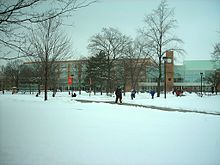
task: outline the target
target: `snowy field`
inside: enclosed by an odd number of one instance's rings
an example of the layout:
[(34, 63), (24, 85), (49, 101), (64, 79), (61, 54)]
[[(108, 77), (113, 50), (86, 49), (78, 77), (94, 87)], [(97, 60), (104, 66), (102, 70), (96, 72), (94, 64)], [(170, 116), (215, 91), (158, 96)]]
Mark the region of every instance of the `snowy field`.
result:
[[(86, 92), (74, 98), (70, 97), (66, 92), (56, 94), (56, 98), (50, 97), (48, 101), (43, 101), (43, 94), (39, 98), (29, 94), (19, 94), (11, 95), (10, 93), (0, 94), (0, 165), (220, 165), (220, 115), (214, 115), (194, 113), (171, 112), (139, 107), (104, 103), (85, 103), (77, 102), (76, 99), (107, 101), (114, 101), (115, 98), (104, 95), (89, 96)], [(183, 97), (176, 97), (169, 93), (166, 100), (162, 96), (159, 98), (151, 99), (149, 94), (145, 93), (137, 94), (135, 99), (131, 101), (129, 93), (123, 98), (123, 102), (127, 103), (184, 109), (195, 111), (200, 111), (218, 113), (220, 112), (220, 95), (199, 97), (195, 94), (187, 94)]]

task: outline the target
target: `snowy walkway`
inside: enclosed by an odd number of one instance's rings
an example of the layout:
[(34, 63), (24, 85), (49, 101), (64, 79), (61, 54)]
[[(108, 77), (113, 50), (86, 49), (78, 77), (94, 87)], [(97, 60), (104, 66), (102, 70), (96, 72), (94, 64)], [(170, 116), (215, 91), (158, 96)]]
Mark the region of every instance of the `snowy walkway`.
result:
[[(194, 110), (181, 109), (173, 108), (162, 107), (149, 105), (144, 105), (129, 103), (121, 103), (123, 104), (119, 104), (117, 105), (130, 106), (140, 107), (153, 109), (165, 111), (174, 112), (182, 112), (187, 113), (185, 112), (194, 113), (206, 114), (211, 115), (220, 115), (220, 112), (209, 112)], [(115, 102), (113, 101), (100, 101), (90, 100), (76, 99), (75, 101), (81, 102), (84, 103), (93, 103), (91, 102), (98, 103), (102, 103), (115, 104)]]

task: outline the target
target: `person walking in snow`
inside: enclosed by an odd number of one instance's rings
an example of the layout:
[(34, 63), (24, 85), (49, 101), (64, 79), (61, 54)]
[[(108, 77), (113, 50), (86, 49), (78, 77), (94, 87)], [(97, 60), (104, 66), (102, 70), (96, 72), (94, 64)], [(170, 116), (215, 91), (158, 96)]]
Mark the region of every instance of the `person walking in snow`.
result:
[(77, 96), (75, 92), (73, 94), (72, 92), (72, 97), (76, 97)]
[(133, 100), (135, 97), (136, 91), (137, 90), (133, 89), (131, 91), (131, 99)]
[(119, 102), (117, 101), (119, 100), (121, 104), (122, 102), (122, 91), (120, 87), (118, 86), (115, 92), (116, 98), (115, 103)]
[(150, 92), (152, 99), (154, 99), (154, 96), (155, 92), (156, 91), (152, 90)]

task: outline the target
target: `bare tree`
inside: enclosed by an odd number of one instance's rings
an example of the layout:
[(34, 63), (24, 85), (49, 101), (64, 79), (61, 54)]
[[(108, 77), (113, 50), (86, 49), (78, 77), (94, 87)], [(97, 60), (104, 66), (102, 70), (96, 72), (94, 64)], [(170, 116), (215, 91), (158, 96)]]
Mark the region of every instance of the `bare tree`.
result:
[(220, 69), (220, 43), (216, 43), (214, 46), (214, 50), (212, 54), (212, 58), (214, 63), (214, 65), (216, 69)]
[(216, 70), (211, 73), (208, 74), (204, 79), (209, 83), (212, 85), (212, 91), (213, 93), (215, 89), (216, 96), (218, 92), (218, 87), (220, 84), (220, 75), (219, 77), (220, 73), (220, 69), (218, 70)]
[(134, 41), (130, 42), (130, 43), (125, 52), (126, 55), (124, 60), (125, 64), (126, 71), (125, 72), (127, 79), (126, 77), (126, 82), (130, 81), (131, 87), (129, 88), (134, 89), (136, 89), (138, 86), (138, 82), (140, 79), (141, 73), (144, 71), (146, 71), (146, 65), (149, 61), (150, 57), (150, 53), (151, 49), (148, 44), (144, 43), (147, 41), (142, 41), (141, 38), (137, 37)]
[(114, 67), (116, 60), (120, 59), (124, 55), (124, 51), (130, 40), (129, 37), (128, 37), (124, 35), (119, 31), (117, 29), (113, 28), (109, 27), (111, 28), (103, 28), (101, 32), (101, 33), (95, 35), (91, 37), (88, 47), (92, 54), (96, 54), (100, 52), (101, 51), (105, 54), (107, 66), (106, 65), (107, 71), (107, 95), (113, 89), (112, 84), (112, 78), (113, 80), (112, 74), (112, 70)]
[(47, 100), (47, 96), (48, 82), (52, 68), (53, 68), (56, 61), (58, 61), (66, 59), (70, 54), (70, 50), (69, 39), (65, 36), (63, 34), (59, 29), (59, 28), (61, 24), (60, 20), (56, 18), (51, 18), (43, 22), (40, 22), (36, 29), (33, 30), (32, 33), (30, 40), (31, 44), (32, 44), (30, 48), (31, 52), (33, 58), (31, 59), (39, 63), (42, 67), (44, 71), (44, 91), (45, 93), (44, 100)]
[[(214, 50), (211, 56), (213, 64), (214, 64), (215, 71), (214, 72), (209, 74), (206, 78), (207, 81), (212, 84), (212, 85), (215, 89), (216, 93), (217, 94), (220, 83), (220, 42), (216, 43), (214, 46)], [(220, 33), (219, 31), (218, 33)]]
[(153, 52), (152, 53), (153, 57), (155, 57), (155, 60), (158, 64), (158, 69), (157, 90), (157, 95), (159, 98), (160, 94), (160, 85), (162, 77), (161, 69), (162, 65), (162, 58), (166, 52), (167, 51), (175, 51), (179, 53), (183, 53), (185, 51), (178, 46), (178, 45), (183, 43), (183, 41), (175, 36), (175, 34), (173, 30), (174, 28), (175, 30), (177, 21), (174, 18), (174, 9), (172, 9), (168, 8), (168, 4), (167, 4), (166, 0), (162, 0), (157, 9), (155, 10), (150, 14), (146, 16), (144, 21), (146, 25), (143, 30), (139, 30), (148, 43), (152, 48)]
[(3, 69), (3, 73), (6, 78), (7, 78), (10, 83), (11, 87), (14, 86), (18, 88), (19, 86), (19, 82), (21, 74), (22, 66), (23, 62), (20, 60), (13, 60), (15, 61), (11, 61), (6, 64), (6, 65)]
[[(95, 0), (1, 0), (0, 3), (0, 52), (1, 54), (0, 59), (7, 60), (16, 59), (27, 55), (29, 54), (25, 51), (27, 47), (25, 37), (26, 34), (24, 30), (29, 29), (31, 25), (36, 23), (45, 21), (52, 18), (59, 17), (64, 17), (69, 16), (78, 9), (85, 7), (97, 1)], [(12, 56), (14, 51), (19, 51), (21, 52), (19, 56)]]

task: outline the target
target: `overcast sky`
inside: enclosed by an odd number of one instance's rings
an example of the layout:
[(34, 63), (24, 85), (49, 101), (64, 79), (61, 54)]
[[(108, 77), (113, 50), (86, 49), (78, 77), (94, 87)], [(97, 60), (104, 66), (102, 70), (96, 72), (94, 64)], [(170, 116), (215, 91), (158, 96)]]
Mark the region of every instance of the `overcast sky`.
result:
[[(137, 29), (143, 27), (144, 16), (151, 13), (153, 9), (157, 8), (161, 0), (98, 0), (100, 1), (86, 8), (81, 9), (76, 12), (73, 18), (69, 18), (69, 21), (74, 21), (74, 26), (67, 29), (68, 34), (72, 39), (74, 43), (74, 48), (76, 51), (76, 56), (87, 56), (88, 54), (87, 47), (89, 38), (95, 34), (99, 33), (103, 27), (112, 27), (116, 28), (124, 34), (135, 37), (137, 33)], [(186, 52), (184, 59), (186, 60), (199, 59), (210, 59), (210, 58), (214, 43), (219, 42), (220, 40), (220, 33), (216, 33), (220, 30), (220, 0), (167, 0), (169, 7), (175, 9), (174, 17), (178, 22), (178, 26), (176, 30), (176, 35), (184, 41), (183, 47)]]

